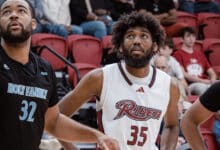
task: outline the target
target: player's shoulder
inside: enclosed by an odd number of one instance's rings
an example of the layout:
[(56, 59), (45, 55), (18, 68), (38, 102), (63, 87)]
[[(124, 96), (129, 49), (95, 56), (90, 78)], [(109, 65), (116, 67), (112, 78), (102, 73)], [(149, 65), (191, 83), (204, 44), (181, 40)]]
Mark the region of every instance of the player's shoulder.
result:
[(165, 72), (159, 69), (154, 67), (155, 66), (150, 66), (154, 69), (153, 70), (155, 69), (156, 73), (156, 77), (159, 78), (163, 78), (161, 77), (166, 78), (168, 79), (171, 78), (170, 75), (169, 75)]
[(103, 70), (107, 70), (117, 68), (119, 68), (120, 64), (123, 65), (124, 62), (120, 63), (116, 63), (108, 64), (102, 67)]
[(99, 80), (103, 78), (103, 72), (102, 68), (98, 68), (94, 69), (89, 72), (85, 75), (85, 78), (92, 80)]
[(50, 63), (36, 54), (32, 52), (30, 52), (31, 57), (32, 57), (37, 61), (38, 65), (40, 68), (51, 69), (52, 67)]

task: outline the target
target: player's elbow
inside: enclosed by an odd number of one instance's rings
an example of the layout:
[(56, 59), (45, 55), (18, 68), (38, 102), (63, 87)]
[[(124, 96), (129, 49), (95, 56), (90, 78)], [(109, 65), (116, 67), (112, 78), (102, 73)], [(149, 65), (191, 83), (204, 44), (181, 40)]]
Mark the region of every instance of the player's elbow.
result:
[(168, 129), (174, 133), (178, 134), (179, 130), (179, 126), (178, 123), (176, 124), (165, 126), (166, 129)]
[(189, 117), (185, 115), (184, 115), (180, 122), (180, 127), (183, 132), (183, 133), (187, 132), (187, 130), (194, 128), (194, 129), (198, 127), (198, 124)]
[(56, 135), (57, 126), (59, 118), (60, 118), (60, 114), (56, 114), (58, 115), (52, 120), (47, 121), (46, 119), (45, 124), (45, 128), (44, 126), (45, 131), (46, 131), (51, 134), (54, 135)]

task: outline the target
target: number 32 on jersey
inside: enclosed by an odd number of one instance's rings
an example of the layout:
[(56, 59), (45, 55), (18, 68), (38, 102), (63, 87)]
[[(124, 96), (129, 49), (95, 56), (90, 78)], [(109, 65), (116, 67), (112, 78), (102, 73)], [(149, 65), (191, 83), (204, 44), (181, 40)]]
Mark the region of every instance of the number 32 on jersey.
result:
[(33, 117), (36, 110), (37, 106), (36, 102), (32, 101), (23, 100), (22, 103), (21, 109), (21, 113), (19, 117), (20, 120), (22, 121), (33, 122), (34, 120), (34, 118)]

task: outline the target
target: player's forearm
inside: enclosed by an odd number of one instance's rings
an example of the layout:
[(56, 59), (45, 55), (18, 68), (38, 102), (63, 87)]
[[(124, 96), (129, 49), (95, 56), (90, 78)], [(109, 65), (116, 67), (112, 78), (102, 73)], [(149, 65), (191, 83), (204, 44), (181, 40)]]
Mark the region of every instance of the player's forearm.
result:
[(181, 128), (184, 135), (188, 143), (189, 143), (192, 150), (206, 150), (206, 147), (203, 141), (198, 128), (198, 125), (189, 120), (188, 121), (184, 118), (181, 122)]
[(84, 142), (91, 143), (95, 143), (97, 142), (99, 137), (103, 135), (102, 133), (97, 130), (94, 129), (79, 123), (61, 114), (60, 113), (58, 120), (57, 118), (56, 127), (55, 125), (52, 129), (50, 128), (49, 127), (48, 132), (52, 134), (58, 138), (64, 141)]
[(58, 104), (59, 108), (59, 111), (63, 114), (67, 116), (71, 116), (77, 111), (81, 104), (79, 104), (75, 101), (75, 97), (72, 97), (72, 92), (74, 91), (72, 91), (70, 92), (63, 97)]
[(179, 127), (176, 125), (177, 126), (168, 127), (170, 128), (165, 127), (163, 130), (161, 137), (161, 141), (160, 148), (162, 150), (174, 150), (176, 147), (178, 136)]

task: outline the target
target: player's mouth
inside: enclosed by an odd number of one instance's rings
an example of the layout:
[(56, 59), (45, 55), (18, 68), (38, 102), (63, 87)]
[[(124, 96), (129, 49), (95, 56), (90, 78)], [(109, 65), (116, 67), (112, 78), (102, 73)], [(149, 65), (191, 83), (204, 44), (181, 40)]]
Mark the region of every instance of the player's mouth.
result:
[(21, 24), (20, 23), (16, 21), (12, 21), (9, 25), (9, 28), (13, 30), (20, 29), (21, 28)]
[(134, 46), (132, 47), (130, 52), (134, 54), (143, 54), (144, 52), (143, 48), (140, 46)]

